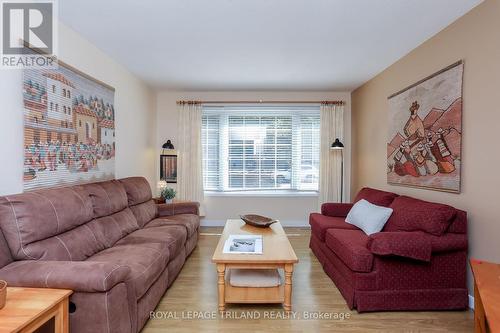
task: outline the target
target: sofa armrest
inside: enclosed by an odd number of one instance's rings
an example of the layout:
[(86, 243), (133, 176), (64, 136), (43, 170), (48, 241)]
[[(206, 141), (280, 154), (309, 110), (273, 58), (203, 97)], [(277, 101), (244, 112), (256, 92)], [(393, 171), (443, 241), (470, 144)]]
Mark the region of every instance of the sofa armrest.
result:
[(468, 247), (468, 242), (466, 234), (446, 233), (441, 236), (429, 235), (431, 239), (432, 245), (432, 252), (435, 253), (445, 252), (460, 251), (467, 251)]
[(367, 247), (373, 254), (381, 256), (395, 256), (404, 257), (427, 262), (430, 262), (432, 254), (432, 242), (431, 237), (422, 232), (381, 232), (370, 235), (367, 243)]
[(160, 204), (157, 204), (158, 212), (158, 216), (161, 217), (174, 215), (181, 214), (192, 214), (199, 215), (199, 208), (200, 204), (197, 202), (180, 202), (176, 203), (172, 203), (168, 204), (164, 203)]
[(346, 217), (351, 209), (353, 205), (352, 203), (324, 203), (321, 207), (321, 214), (326, 216), (335, 217)]
[(40, 261), (26, 260), (24, 261), (16, 261), (0, 269), (0, 279), (6, 280), (9, 286), (50, 288), (63, 289), (69, 289), (80, 292), (105, 292), (111, 289), (117, 284), (126, 280), (130, 272), (130, 267), (111, 263), (80, 261)]

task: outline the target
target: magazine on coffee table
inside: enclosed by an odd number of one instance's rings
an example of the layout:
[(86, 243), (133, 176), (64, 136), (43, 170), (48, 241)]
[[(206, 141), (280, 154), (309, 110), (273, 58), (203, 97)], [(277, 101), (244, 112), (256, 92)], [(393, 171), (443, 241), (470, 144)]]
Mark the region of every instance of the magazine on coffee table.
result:
[(262, 235), (230, 235), (224, 244), (223, 253), (232, 254), (263, 254), (262, 247)]

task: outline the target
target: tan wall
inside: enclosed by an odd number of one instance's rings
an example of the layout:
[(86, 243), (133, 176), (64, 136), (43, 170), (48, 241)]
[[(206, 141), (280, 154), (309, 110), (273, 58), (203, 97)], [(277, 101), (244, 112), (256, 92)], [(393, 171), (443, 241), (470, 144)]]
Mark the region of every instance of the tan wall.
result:
[[(141, 80), (70, 28), (60, 22), (59, 27), (59, 51), (58, 58), (85, 73), (116, 88), (114, 101), (116, 112), (116, 147), (115, 176), (119, 178), (138, 175), (145, 176), (153, 186), (156, 180), (155, 157), (157, 153), (155, 131), (155, 102), (154, 91)], [(0, 181), (0, 195), (23, 192), (23, 119), (22, 70), (0, 70), (0, 112), (2, 128), (0, 132), (0, 162), (1, 166)], [(40, 131), (40, 139), (45, 142), (47, 138), (47, 131)], [(93, 135), (97, 138), (97, 124)], [(52, 135), (57, 140), (57, 132)], [(59, 121), (56, 125), (61, 126)]]
[[(401, 59), (374, 78), (353, 92), (352, 97), (353, 160), (352, 195), (363, 186), (368, 186), (385, 189), (427, 200), (446, 203), (469, 212), (469, 228), (470, 256), (493, 261), (500, 262), (500, 206), (499, 202), (500, 174), (497, 169), (500, 165), (499, 145), (500, 113), (498, 100), (500, 93), (500, 0), (487, 0), (486, 1)], [(386, 185), (386, 152), (388, 105), (387, 96), (453, 63), (460, 59), (465, 61), (462, 153), (463, 157), (462, 182), (462, 194), (452, 194), (420, 189)]]

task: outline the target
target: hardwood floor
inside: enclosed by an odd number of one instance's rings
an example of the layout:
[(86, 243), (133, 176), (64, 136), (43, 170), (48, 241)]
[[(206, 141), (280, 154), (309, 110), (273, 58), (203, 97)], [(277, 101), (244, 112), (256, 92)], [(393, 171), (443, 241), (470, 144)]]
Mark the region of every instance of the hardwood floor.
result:
[[(473, 313), (469, 311), (403, 312), (384, 312), (359, 314), (355, 311), (350, 311), (339, 292), (308, 247), (310, 231), (306, 229), (294, 228), (285, 228), (291, 243), (300, 261), (295, 267), (292, 300), (293, 312), (289, 319), (279, 305), (228, 305), (226, 309), (227, 316), (223, 318), (217, 313), (217, 274), (215, 265), (210, 260), (218, 241), (222, 228), (202, 228), (199, 244), (187, 261), (176, 281), (166, 293), (156, 309), (156, 317), (149, 320), (142, 332), (147, 333), (166, 332), (283, 332), (366, 332), (370, 331), (387, 332), (471, 332), (473, 328)], [(313, 314), (330, 316), (331, 318), (309, 319), (304, 316)]]

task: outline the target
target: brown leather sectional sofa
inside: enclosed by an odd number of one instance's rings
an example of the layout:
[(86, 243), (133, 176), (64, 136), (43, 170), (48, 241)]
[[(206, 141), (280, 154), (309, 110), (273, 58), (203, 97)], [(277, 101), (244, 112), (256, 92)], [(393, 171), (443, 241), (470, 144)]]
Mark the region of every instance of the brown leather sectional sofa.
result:
[(138, 332), (145, 324), (163, 295), (179, 273), (186, 259), (197, 245), (199, 226), (198, 203), (157, 204), (153, 201), (150, 186), (146, 179), (137, 177), (123, 179), (62, 188), (42, 190), (15, 195), (0, 197), (0, 279), (6, 280), (10, 286), (61, 288), (73, 289), (74, 293), (70, 299), (70, 330), (75, 333), (86, 332)]

